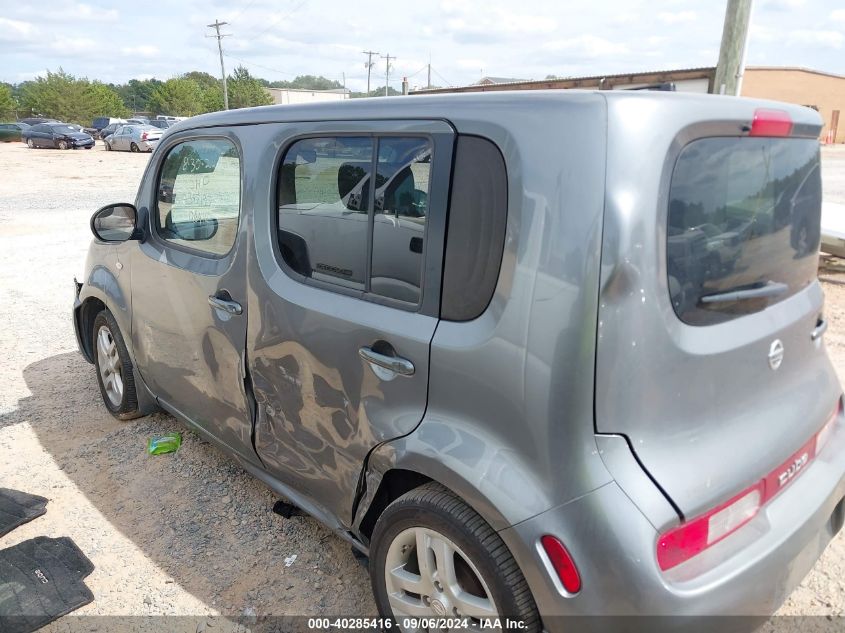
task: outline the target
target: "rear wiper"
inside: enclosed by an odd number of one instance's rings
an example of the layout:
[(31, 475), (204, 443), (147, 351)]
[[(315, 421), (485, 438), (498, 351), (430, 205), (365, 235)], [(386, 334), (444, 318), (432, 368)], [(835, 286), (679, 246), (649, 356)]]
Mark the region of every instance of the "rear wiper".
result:
[(768, 281), (764, 285), (750, 288), (730, 290), (718, 293), (707, 295), (700, 298), (701, 303), (717, 303), (771, 297), (783, 294), (788, 291), (789, 287), (787, 284), (772, 281)]

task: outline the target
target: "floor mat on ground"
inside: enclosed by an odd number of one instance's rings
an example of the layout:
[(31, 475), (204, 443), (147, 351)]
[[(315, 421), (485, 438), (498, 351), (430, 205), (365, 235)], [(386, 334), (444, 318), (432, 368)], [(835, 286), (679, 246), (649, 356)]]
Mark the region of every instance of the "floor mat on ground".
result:
[(69, 538), (36, 537), (0, 551), (0, 630), (4, 633), (29, 633), (74, 610), (92, 601), (93, 595), (82, 580), (93, 571), (94, 565)]
[(32, 520), (45, 513), (48, 499), (38, 496), (6, 488), (0, 488), (0, 537), (19, 526)]

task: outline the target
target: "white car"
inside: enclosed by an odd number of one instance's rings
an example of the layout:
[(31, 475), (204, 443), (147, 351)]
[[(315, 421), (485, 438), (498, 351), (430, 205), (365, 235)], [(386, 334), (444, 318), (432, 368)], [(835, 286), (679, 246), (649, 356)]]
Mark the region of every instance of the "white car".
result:
[(158, 144), (163, 132), (161, 129), (148, 125), (142, 125), (129, 124), (120, 127), (111, 135), (104, 140), (105, 150), (112, 150), (138, 152), (152, 152)]

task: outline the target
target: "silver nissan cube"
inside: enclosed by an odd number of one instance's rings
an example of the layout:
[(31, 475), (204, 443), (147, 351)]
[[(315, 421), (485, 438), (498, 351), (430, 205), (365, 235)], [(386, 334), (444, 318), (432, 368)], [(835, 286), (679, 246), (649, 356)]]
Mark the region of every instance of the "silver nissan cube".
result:
[(706, 95), (636, 92), (539, 91), (393, 98), (238, 110), (195, 117), (169, 128), (152, 156), (134, 202), (104, 206), (91, 219), (94, 238), (72, 312), (81, 353), (94, 365), (105, 408), (124, 421), (162, 408), (231, 454), (245, 469), (367, 555), (378, 616), (406, 630), (503, 627), (529, 631), (567, 629), (567, 616), (763, 616), (773, 613), (804, 576), (845, 521), (845, 436), (840, 385), (824, 348), (823, 294), (817, 278), (820, 219), (819, 114), (788, 104)]

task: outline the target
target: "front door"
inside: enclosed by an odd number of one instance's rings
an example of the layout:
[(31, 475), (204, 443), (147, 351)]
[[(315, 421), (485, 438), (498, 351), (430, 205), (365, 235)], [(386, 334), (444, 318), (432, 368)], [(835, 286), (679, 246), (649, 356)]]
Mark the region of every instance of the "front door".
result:
[(132, 337), (136, 360), (144, 380), (165, 408), (183, 417), (248, 460), (256, 461), (251, 441), (251, 416), (245, 381), (244, 349), (247, 321), (245, 288), (246, 222), (242, 221), (242, 156), (237, 136), (224, 130), (203, 130), (202, 136), (187, 132), (170, 138), (149, 167), (139, 197), (139, 207), (147, 206), (151, 238), (142, 243), (130, 265), (132, 276)]
[(255, 436), (256, 450), (267, 469), (342, 521), (351, 522), (353, 501), (367, 454), (378, 444), (411, 432), (421, 421), (427, 402), (429, 346), (438, 322), (442, 252), (454, 131), (446, 122), (394, 121), (271, 125), (256, 130), (268, 148), (259, 163), (278, 166), (266, 184), (272, 194), (256, 205), (255, 259), (250, 261), (249, 279), (256, 296), (250, 312), (247, 349), (258, 408)]

